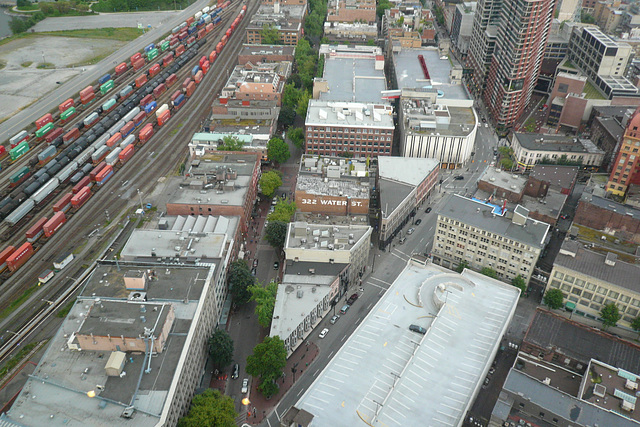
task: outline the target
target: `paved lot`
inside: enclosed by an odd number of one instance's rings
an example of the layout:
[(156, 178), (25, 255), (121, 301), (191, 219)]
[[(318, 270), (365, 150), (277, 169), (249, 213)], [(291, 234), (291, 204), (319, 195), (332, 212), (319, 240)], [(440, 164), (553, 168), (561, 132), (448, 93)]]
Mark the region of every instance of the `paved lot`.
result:
[(112, 13), (81, 17), (58, 17), (48, 18), (36, 24), (33, 28), (35, 32), (57, 31), (68, 30), (87, 29), (104, 28), (137, 27), (140, 22), (146, 29), (149, 24), (153, 29), (167, 22), (171, 18), (175, 16), (176, 12), (172, 11), (159, 11), (157, 12), (121, 13)]

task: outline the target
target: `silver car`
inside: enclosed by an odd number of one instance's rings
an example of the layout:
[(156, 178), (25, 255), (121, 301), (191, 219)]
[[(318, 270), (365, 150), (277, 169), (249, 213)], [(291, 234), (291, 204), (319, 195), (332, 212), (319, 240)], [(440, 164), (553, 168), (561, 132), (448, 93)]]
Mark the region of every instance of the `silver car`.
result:
[(248, 391), (248, 379), (244, 378), (246, 379), (243, 379), (241, 391), (242, 394), (246, 394)]

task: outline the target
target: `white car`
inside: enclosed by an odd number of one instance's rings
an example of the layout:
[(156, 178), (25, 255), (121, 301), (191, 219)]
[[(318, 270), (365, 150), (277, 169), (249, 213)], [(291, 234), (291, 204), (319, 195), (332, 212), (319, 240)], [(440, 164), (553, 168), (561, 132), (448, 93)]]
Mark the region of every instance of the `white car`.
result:
[(319, 335), (319, 338), (324, 338), (327, 334), (329, 330), (328, 328), (324, 328)]
[(248, 392), (248, 379), (244, 378), (242, 384), (241, 393), (244, 394)]
[(340, 317), (339, 315), (335, 315), (330, 319), (330, 323), (333, 324), (337, 323), (336, 322)]

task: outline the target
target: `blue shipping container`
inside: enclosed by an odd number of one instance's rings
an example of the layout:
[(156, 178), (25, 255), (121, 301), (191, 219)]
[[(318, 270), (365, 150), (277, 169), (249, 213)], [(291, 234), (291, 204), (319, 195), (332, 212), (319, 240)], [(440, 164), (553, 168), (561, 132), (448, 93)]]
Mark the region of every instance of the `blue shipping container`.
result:
[(199, 29), (195, 26), (188, 28), (188, 35), (191, 35), (197, 31)]
[(174, 106), (175, 107), (179, 107), (181, 104), (185, 99), (184, 95), (182, 94), (181, 94), (173, 101), (172, 102)]
[(100, 181), (99, 181), (95, 183), (99, 186), (101, 186), (109, 180), (113, 175), (113, 170), (112, 170)]
[(221, 22), (221, 18), (218, 16), (216, 16), (213, 21), (214, 26), (215, 25)]
[(101, 85), (111, 80), (111, 78), (110, 74), (106, 74), (100, 78), (98, 82), (99, 82), (100, 86)]
[(146, 113), (148, 114), (152, 112), (157, 107), (157, 103), (154, 101), (152, 101), (144, 107)]
[(191, 75), (193, 77), (197, 74), (199, 70), (199, 66), (195, 66), (192, 70)]
[(147, 53), (153, 49), (155, 48), (155, 44), (153, 43), (151, 43), (151, 44), (145, 47), (144, 49), (145, 53)]

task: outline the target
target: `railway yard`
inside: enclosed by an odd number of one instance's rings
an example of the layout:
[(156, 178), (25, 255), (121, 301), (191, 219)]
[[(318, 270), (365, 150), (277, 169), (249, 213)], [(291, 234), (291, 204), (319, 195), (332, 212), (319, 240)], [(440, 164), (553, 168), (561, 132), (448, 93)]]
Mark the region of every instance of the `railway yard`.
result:
[(177, 170), (186, 157), (189, 138), (207, 116), (212, 98), (224, 86), (228, 69), (234, 66), (247, 22), (243, 17), (257, 9), (258, 3), (227, 2), (198, 13), (126, 61), (104, 70), (102, 77), (72, 98), (60, 100), (60, 106), (25, 128), (0, 146), (0, 268), (2, 327), (12, 334), (4, 334), (0, 349), (0, 365), (42, 329), (46, 329), (49, 317), (65, 305), (79, 285), (81, 277), (90, 270), (96, 258), (112, 250), (118, 236), (123, 235), (135, 225), (132, 214), (158, 181)]

